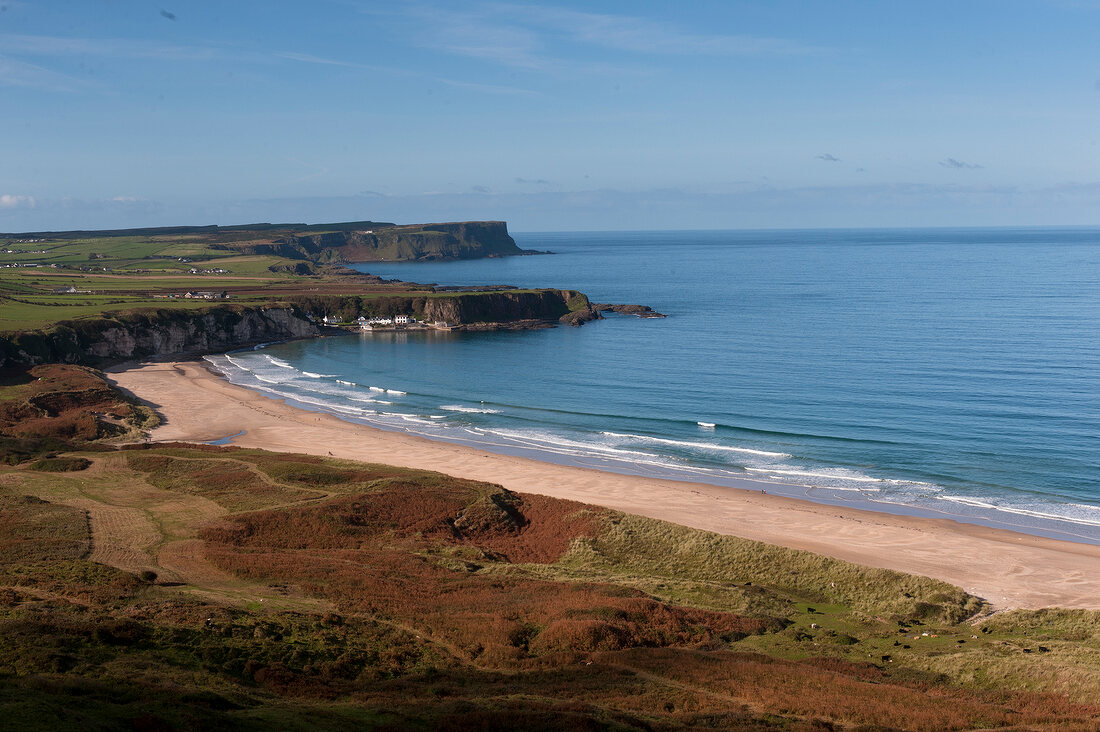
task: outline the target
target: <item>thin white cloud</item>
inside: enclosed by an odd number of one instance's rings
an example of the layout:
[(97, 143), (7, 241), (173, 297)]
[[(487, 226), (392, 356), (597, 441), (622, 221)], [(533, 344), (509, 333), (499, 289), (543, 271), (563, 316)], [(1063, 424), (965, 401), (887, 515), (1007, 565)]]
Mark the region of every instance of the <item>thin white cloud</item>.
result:
[(33, 196), (23, 195), (4, 194), (0, 196), (0, 208), (6, 209), (27, 208), (34, 208), (38, 202)]
[(207, 61), (223, 59), (238, 55), (214, 46), (191, 46), (167, 45), (151, 41), (116, 38), (79, 38), (37, 35), (9, 34), (0, 34), (0, 49), (10, 55), (52, 57), (63, 56), (87, 56), (152, 59), (179, 61)]
[(279, 52), (274, 55), (280, 58), (304, 63), (322, 65), (328, 65), (351, 68), (364, 69), (370, 69), (375, 68), (366, 65), (345, 61), (315, 56), (316, 55), (294, 52)]
[(80, 90), (92, 86), (89, 82), (33, 64), (15, 59), (0, 56), (0, 86), (31, 88), (62, 92), (71, 92)]
[(426, 74), (410, 70), (362, 64), (354, 62), (317, 56), (310, 54), (294, 52), (279, 52), (274, 55), (279, 58), (302, 63), (332, 66), (396, 75), (421, 78), (453, 87), (490, 94), (535, 96), (536, 92), (529, 90), (510, 86), (487, 84), (458, 80)]
[(787, 39), (738, 34), (699, 34), (676, 28), (668, 24), (634, 16), (584, 12), (554, 7), (507, 4), (490, 5), (493, 13), (510, 17), (540, 29), (561, 33), (577, 41), (630, 52), (694, 55), (752, 55), (799, 54), (821, 50)]
[(495, 62), (503, 65), (534, 70), (548, 70), (576, 65), (556, 57), (548, 48), (553, 41), (560, 41), (642, 55), (733, 56), (787, 55), (812, 53), (822, 50), (792, 40), (743, 34), (700, 34), (677, 28), (669, 24), (635, 16), (584, 12), (552, 7), (497, 3), (480, 5), (457, 11), (419, 4), (404, 6), (406, 17), (413, 21), (422, 45), (456, 54)]

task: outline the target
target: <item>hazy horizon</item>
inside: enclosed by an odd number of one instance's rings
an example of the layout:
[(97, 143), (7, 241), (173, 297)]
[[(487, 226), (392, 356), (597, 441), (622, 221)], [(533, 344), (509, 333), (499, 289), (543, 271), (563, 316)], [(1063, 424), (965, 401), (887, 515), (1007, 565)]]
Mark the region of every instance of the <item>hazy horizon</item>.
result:
[(910, 7), (844, 2), (827, 6), (795, 2), (708, 2), (677, 6), (651, 1), (589, 3), (326, 1), (305, 6), (249, 2), (157, 6), (126, 0), (103, 7), (70, 0), (44, 6), (11, 0), (0, 6), (0, 91), (5, 103), (0, 191), (0, 231), (29, 231), (268, 221), (374, 220), (412, 222), (501, 218), (517, 231), (1100, 225), (1100, 67), (1095, 54), (1100, 4), (1081, 0), (933, 3)]

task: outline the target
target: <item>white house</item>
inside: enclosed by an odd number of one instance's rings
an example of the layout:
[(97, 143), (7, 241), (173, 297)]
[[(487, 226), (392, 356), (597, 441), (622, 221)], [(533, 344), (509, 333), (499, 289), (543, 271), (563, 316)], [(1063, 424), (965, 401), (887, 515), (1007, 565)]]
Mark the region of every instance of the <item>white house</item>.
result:
[(414, 317), (410, 315), (403, 314), (399, 314), (394, 317), (393, 322), (400, 325), (406, 325), (411, 323), (416, 322)]
[(322, 320), (323, 323), (327, 325), (333, 325), (337, 324), (341, 322), (338, 317), (329, 315), (325, 315)]

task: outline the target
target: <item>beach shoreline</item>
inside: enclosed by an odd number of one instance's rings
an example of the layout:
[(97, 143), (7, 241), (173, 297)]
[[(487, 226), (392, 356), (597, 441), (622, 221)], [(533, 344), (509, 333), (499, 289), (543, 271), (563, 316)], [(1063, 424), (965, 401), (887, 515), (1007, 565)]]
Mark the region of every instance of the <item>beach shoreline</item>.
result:
[(814, 502), (767, 493), (748, 487), (767, 483), (746, 480), (743, 488), (629, 475), (539, 461), (345, 421), (326, 413), (308, 411), (224, 380), (198, 361), (170, 361), (120, 365), (106, 371), (110, 381), (156, 408), (165, 422), (150, 435), (153, 441), (208, 442), (232, 437), (228, 444), (286, 452), (305, 453), (437, 471), (458, 477), (496, 483), (511, 490), (576, 500), (702, 529), (809, 551), (865, 565), (930, 576), (956, 584), (990, 602), (996, 609), (1058, 607), (1100, 609), (1100, 547), (943, 519), (919, 517)]

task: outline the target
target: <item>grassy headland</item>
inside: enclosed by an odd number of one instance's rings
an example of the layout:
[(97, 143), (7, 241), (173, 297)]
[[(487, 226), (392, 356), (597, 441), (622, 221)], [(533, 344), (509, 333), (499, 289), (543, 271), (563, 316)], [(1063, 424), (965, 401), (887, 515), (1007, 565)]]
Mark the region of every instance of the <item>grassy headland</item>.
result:
[[(317, 333), (316, 323), (327, 316), (344, 323), (366, 317), (405, 314), (453, 325), (556, 320), (571, 313), (590, 310), (586, 297), (576, 292), (493, 287), (483, 292), (446, 292), (429, 285), (384, 280), (343, 267), (347, 262), (393, 259), (457, 258), (522, 254), (501, 222), (399, 226), (369, 222), (320, 225), (269, 225), (3, 235), (0, 240), (0, 331), (6, 343), (0, 366), (59, 361), (93, 363), (158, 354), (155, 346), (124, 354), (109, 344), (96, 346), (105, 331), (122, 331), (132, 340), (143, 340), (132, 329), (153, 323), (183, 325), (184, 335), (145, 334), (149, 342), (171, 341), (179, 353), (179, 339), (190, 337), (196, 329), (238, 328), (239, 318), (224, 316), (284, 307), (282, 323), (254, 321), (241, 327), (259, 339), (273, 340)], [(232, 336), (197, 341), (194, 348), (232, 348)]]

